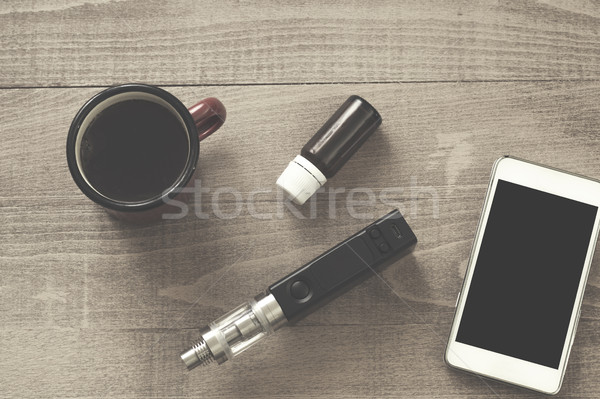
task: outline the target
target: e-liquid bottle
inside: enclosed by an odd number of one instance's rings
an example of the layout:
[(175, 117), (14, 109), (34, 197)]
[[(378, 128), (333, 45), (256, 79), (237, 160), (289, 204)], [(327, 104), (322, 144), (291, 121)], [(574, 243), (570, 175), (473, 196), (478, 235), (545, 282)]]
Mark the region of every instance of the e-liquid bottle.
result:
[(365, 100), (357, 95), (352, 95), (344, 103), (303, 147), (300, 154), (291, 162), (280, 176), (276, 183), (288, 196), (296, 204), (302, 205), (342, 167), (346, 162), (361, 146), (382, 122), (381, 117), (375, 108)]

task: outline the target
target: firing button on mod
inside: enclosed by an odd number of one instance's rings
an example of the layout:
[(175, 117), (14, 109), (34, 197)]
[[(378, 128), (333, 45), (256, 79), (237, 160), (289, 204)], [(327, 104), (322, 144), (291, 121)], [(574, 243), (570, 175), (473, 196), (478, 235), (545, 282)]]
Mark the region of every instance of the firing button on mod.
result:
[(380, 243), (378, 246), (379, 250), (384, 253), (389, 251), (389, 247), (387, 243), (383, 242), (385, 243)]
[(291, 294), (294, 299), (299, 300), (305, 299), (309, 294), (310, 292), (309, 286), (303, 281), (299, 280), (292, 283), (292, 284), (290, 288)]
[(371, 238), (375, 239), (379, 238), (381, 234), (379, 230), (377, 228), (373, 228), (375, 229), (370, 230), (369, 234), (371, 237)]

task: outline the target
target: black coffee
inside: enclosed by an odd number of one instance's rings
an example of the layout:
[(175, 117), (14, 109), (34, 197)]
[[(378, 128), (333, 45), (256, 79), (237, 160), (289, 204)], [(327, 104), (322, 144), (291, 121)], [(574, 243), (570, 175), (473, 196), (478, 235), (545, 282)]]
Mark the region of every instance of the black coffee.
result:
[(176, 181), (184, 169), (188, 155), (188, 138), (185, 128), (174, 114), (164, 107), (154, 102), (143, 100), (127, 100), (110, 106), (98, 114), (83, 135), (80, 153), (82, 172), (92, 187), (105, 196), (114, 200), (132, 202), (147, 200), (160, 195)]

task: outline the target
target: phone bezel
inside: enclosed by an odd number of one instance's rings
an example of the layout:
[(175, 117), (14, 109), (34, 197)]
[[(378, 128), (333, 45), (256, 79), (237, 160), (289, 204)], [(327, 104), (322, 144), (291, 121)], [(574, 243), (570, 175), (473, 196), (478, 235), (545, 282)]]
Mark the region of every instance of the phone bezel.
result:
[(474, 270), (497, 185), (498, 180), (503, 180), (592, 205), (600, 208), (600, 182), (595, 180), (511, 157), (502, 157), (495, 162), (492, 173), (463, 284), (457, 305), (448, 343), (445, 354), (445, 361), (449, 366), (548, 394), (556, 394), (560, 390), (577, 325), (584, 292), (599, 232), (600, 212), (597, 212), (573, 309), (558, 369), (552, 368), (461, 343), (455, 340), (469, 290)]

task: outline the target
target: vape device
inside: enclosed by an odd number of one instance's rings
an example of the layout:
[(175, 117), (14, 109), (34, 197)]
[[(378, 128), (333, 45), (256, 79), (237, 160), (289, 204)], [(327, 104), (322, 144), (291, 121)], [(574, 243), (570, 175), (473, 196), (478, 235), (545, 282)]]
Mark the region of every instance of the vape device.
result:
[(211, 323), (201, 331), (201, 338), (191, 348), (179, 355), (189, 370), (199, 365), (205, 365), (215, 361), (220, 364), (235, 357), (258, 341), (290, 322), (294, 322), (313, 311), (319, 306), (338, 295), (370, 275), (377, 268), (397, 261), (417, 242), (417, 238), (398, 210), (395, 210), (358, 232), (272, 285), (263, 293)]

